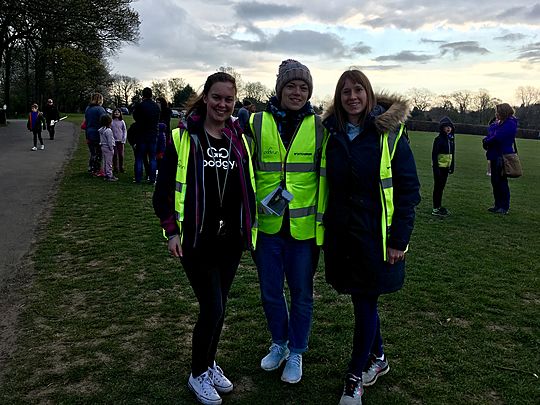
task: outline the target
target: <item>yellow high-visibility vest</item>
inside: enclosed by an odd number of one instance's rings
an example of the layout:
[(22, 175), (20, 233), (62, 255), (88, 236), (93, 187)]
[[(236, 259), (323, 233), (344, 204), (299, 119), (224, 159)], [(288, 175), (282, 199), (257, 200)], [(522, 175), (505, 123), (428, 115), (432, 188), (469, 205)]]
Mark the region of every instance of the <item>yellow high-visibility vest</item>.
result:
[[(283, 217), (267, 213), (259, 203), (280, 184), (285, 183), (285, 188), (294, 196), (289, 205), (290, 231), (293, 238), (300, 240), (315, 238), (317, 233), (323, 234), (322, 223), (322, 211), (318, 212), (320, 186), (325, 189), (325, 179), (321, 181), (325, 174), (324, 169), (319, 167), (319, 154), (326, 136), (326, 132), (318, 116), (312, 115), (305, 117), (291, 140), (288, 150), (284, 148), (275, 120), (270, 112), (259, 112), (250, 116), (250, 127), (255, 139), (252, 147), (256, 149), (255, 162), (255, 173), (258, 225), (261, 231), (270, 234), (275, 234), (281, 229)], [(318, 236), (317, 241), (322, 243), (322, 236)]]
[[(184, 219), (185, 205), (185, 200), (187, 185), (186, 183), (190, 148), (191, 137), (187, 130), (182, 130), (177, 128), (172, 131), (172, 140), (177, 152), (178, 157), (178, 161), (175, 182), (175, 190), (174, 203), (177, 226), (179, 227), (181, 240), (183, 240), (182, 223)], [(251, 185), (255, 191), (255, 178), (249, 146), (244, 136), (242, 134), (242, 140), (248, 154), (247, 158)], [(252, 240), (252, 247), (255, 248), (257, 236), (257, 221), (256, 218), (251, 228)]]

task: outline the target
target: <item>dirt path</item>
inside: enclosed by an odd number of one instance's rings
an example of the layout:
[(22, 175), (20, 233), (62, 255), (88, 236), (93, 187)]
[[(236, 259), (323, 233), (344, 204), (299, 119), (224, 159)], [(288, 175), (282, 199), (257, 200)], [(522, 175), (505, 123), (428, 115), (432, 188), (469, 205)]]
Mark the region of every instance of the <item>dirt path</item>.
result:
[(10, 120), (8, 126), (0, 128), (0, 349), (0, 382), (8, 360), (15, 349), (17, 334), (17, 319), (24, 305), (24, 298), (21, 293), (32, 280), (33, 270), (32, 253), (36, 240), (36, 233), (46, 225), (63, 172), (65, 165), (72, 156), (79, 139), (79, 128), (64, 120), (57, 125), (55, 139), (50, 141), (47, 130), (42, 133), (45, 145), (45, 150), (32, 151), (32, 135), (26, 128), (26, 120)]

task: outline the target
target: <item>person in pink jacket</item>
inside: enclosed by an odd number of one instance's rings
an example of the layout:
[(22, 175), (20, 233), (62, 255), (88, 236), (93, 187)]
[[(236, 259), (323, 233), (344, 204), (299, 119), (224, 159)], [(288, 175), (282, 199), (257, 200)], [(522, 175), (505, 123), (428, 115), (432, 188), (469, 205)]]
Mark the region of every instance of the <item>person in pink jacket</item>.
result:
[(126, 125), (123, 119), (122, 113), (120, 109), (117, 108), (112, 111), (112, 119), (111, 128), (113, 133), (114, 145), (114, 152), (112, 164), (113, 166), (113, 173), (124, 173), (124, 147), (127, 137), (127, 130)]

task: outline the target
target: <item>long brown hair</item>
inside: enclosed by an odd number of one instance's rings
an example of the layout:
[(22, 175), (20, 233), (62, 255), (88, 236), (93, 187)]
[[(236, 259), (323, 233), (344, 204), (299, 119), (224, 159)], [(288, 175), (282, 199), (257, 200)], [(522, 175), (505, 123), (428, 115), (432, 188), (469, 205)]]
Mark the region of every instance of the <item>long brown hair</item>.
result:
[(207, 109), (206, 103), (204, 103), (203, 97), (208, 95), (210, 89), (215, 83), (222, 82), (229, 82), (233, 84), (234, 90), (236, 96), (237, 90), (235, 78), (231, 75), (227, 73), (223, 72), (218, 72), (208, 76), (206, 81), (202, 93), (189, 103), (187, 115), (188, 117), (193, 111), (200, 115), (203, 119), (206, 117)]
[(332, 104), (327, 110), (325, 117), (333, 115), (335, 116), (339, 130), (346, 131), (348, 119), (347, 113), (343, 107), (341, 100), (341, 92), (345, 85), (346, 80), (349, 79), (351, 82), (360, 84), (365, 89), (367, 96), (367, 102), (366, 107), (361, 116), (361, 122), (363, 123), (367, 115), (373, 108), (376, 104), (376, 99), (370, 81), (364, 73), (356, 69), (351, 69), (342, 73), (337, 83)]
[(514, 114), (514, 109), (507, 103), (503, 103), (496, 105), (496, 112), (498, 113), (500, 121), (504, 121), (508, 118)]

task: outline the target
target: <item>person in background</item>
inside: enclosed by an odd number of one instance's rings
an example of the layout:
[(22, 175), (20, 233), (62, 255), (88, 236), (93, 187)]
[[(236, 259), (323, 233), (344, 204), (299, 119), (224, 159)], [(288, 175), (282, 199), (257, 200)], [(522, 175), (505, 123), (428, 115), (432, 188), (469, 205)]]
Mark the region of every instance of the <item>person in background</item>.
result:
[[(313, 82), (309, 69), (296, 60), (287, 59), (279, 66), (276, 84), (276, 95), (269, 100), (266, 111), (251, 115), (249, 125), (246, 129), (253, 139), (252, 143), (258, 208), (258, 239), (254, 256), (258, 272), (262, 303), (272, 341), (268, 354), (261, 361), (261, 369), (268, 371), (276, 370), (286, 361), (280, 380), (291, 384), (298, 383), (302, 377), (302, 357), (307, 350), (313, 315), (313, 277), (318, 264), (319, 252), (318, 242), (322, 242), (322, 230), (317, 209), (317, 198), (319, 191), (321, 151), (325, 132), (319, 117), (315, 113), (309, 101), (313, 91)], [(285, 278), (287, 282), (290, 296), (290, 313), (284, 291)]]
[(49, 139), (54, 141), (55, 133), (55, 126), (56, 122), (60, 119), (59, 112), (57, 108), (54, 104), (52, 99), (48, 99), (46, 104), (43, 109), (43, 113), (45, 117), (47, 129), (49, 133)]
[(233, 385), (216, 362), (217, 349), (223, 325), (228, 294), (240, 262), (243, 250), (254, 247), (256, 235), (252, 227), (255, 220), (255, 205), (253, 172), (246, 141), (238, 124), (231, 119), (237, 93), (235, 77), (223, 72), (217, 72), (207, 78), (202, 93), (189, 108), (186, 122), (172, 132), (172, 141), (168, 145), (159, 172), (153, 198), (153, 207), (168, 240), (168, 249), (171, 255), (179, 258), (199, 304), (199, 314), (192, 336), (192, 350), (191, 373), (188, 379), (188, 387), (202, 404), (222, 404), (221, 395), (233, 391)]
[(102, 151), (103, 161), (104, 180), (109, 181), (116, 181), (119, 179), (113, 175), (113, 164), (114, 146), (115, 144), (113, 132), (111, 128), (112, 118), (107, 114), (103, 114), (100, 119), (101, 127), (99, 130), (101, 151)]
[(448, 210), (442, 206), (442, 198), (444, 189), (447, 182), (448, 176), (454, 172), (455, 162), (455, 129), (453, 124), (449, 117), (443, 117), (439, 123), (439, 133), (434, 140), (432, 150), (432, 167), (434, 179), (433, 198), (433, 204), (432, 215), (443, 217), (449, 215)]
[(240, 127), (244, 129), (248, 123), (251, 112), (250, 113), (250, 108), (252, 104), (249, 100), (245, 99), (243, 102), (243, 106), (238, 110), (238, 114), (237, 115)]
[(114, 145), (114, 152), (112, 164), (113, 164), (113, 173), (124, 173), (124, 161), (125, 145), (127, 137), (127, 130), (125, 122), (124, 122), (122, 113), (119, 108), (115, 108), (112, 113), (112, 119), (111, 128), (113, 133)]
[(45, 148), (41, 133), (45, 126), (46, 126), (46, 122), (45, 118), (41, 112), (39, 112), (37, 104), (32, 104), (31, 109), (27, 123), (27, 129), (33, 133), (33, 147), (31, 148), (32, 152), (37, 150), (37, 142), (39, 138), (40, 145), (39, 149), (44, 150)]
[(165, 132), (167, 141), (168, 143), (170, 139), (171, 129), (170, 124), (172, 113), (172, 111), (167, 100), (163, 97), (158, 97), (156, 100), (160, 108), (159, 122), (165, 124), (166, 128)]
[(107, 114), (106, 110), (102, 107), (103, 101), (103, 96), (99, 93), (94, 93), (91, 97), (90, 102), (85, 111), (86, 135), (87, 144), (90, 152), (89, 167), (89, 171), (93, 176), (102, 177), (104, 176), (101, 166), (102, 156), (101, 151), (99, 130), (101, 126), (101, 116)]
[(354, 327), (352, 351), (340, 401), (340, 405), (358, 405), (362, 404), (363, 387), (372, 385), (390, 369), (383, 347), (377, 301), (380, 295), (397, 291), (403, 286), (405, 271), (405, 257), (415, 218), (415, 207), (420, 202), (419, 185), (415, 162), (405, 132), (403, 123), (409, 112), (407, 101), (398, 96), (375, 95), (369, 80), (360, 70), (347, 70), (339, 77), (333, 100), (323, 122), (330, 135), (322, 156), (326, 167), (327, 196), (321, 203), (325, 233), (323, 244), (326, 280), (337, 292), (350, 295), (354, 310)]
[(514, 109), (507, 103), (503, 103), (496, 106), (496, 119), (488, 126), (488, 135), (483, 140), (483, 146), (486, 151), (486, 156), (490, 163), (491, 171), (491, 183), (493, 191), (494, 201), (494, 205), (487, 210), (490, 212), (500, 214), (508, 214), (510, 203), (510, 192), (507, 179), (503, 169), (503, 154), (514, 152), (515, 139), (518, 125), (518, 121), (514, 115)]
[(133, 111), (133, 120), (138, 123), (139, 138), (136, 144), (135, 151), (135, 162), (134, 166), (135, 178), (134, 183), (141, 183), (143, 175), (143, 169), (145, 156), (148, 156), (148, 160), (149, 166), (147, 174), (148, 183), (155, 184), (157, 166), (156, 155), (158, 132), (158, 126), (160, 115), (160, 109), (157, 103), (152, 100), (152, 90), (147, 87), (142, 90), (143, 101), (136, 105)]

